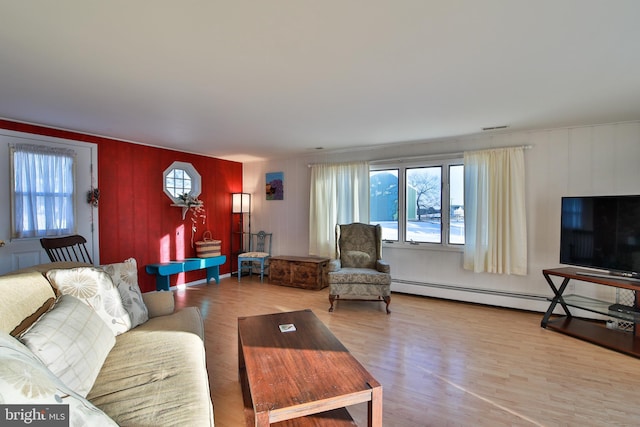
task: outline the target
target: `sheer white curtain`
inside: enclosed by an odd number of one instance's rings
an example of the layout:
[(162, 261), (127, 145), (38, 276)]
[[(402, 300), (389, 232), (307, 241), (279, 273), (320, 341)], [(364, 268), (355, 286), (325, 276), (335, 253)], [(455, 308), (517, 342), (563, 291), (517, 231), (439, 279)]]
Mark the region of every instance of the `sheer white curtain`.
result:
[(465, 191), (465, 233), (464, 268), (476, 272), (527, 275), (527, 245), (525, 195), (524, 147), (495, 149), (464, 153)]
[(12, 203), (14, 210), (14, 220), (12, 226), (12, 237), (38, 237), (71, 234), (75, 231), (74, 210), (74, 165), (75, 153), (72, 149), (58, 148), (27, 144), (16, 144), (11, 147), (13, 174)]
[(368, 162), (354, 162), (352, 163), (326, 164), (311, 165), (309, 236), (309, 254), (330, 257), (335, 257), (335, 225), (356, 222), (369, 223), (369, 167)]

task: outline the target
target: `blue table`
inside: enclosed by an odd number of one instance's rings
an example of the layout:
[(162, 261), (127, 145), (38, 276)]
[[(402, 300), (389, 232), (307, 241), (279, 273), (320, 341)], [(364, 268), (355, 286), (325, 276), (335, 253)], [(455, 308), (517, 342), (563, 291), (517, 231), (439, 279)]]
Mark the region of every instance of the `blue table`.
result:
[(145, 267), (147, 273), (156, 275), (156, 290), (170, 290), (170, 275), (176, 274), (184, 272), (197, 270), (206, 269), (207, 285), (213, 277), (218, 285), (219, 283), (219, 266), (226, 262), (226, 255), (206, 258), (189, 258), (179, 261), (171, 261), (167, 263), (150, 264)]

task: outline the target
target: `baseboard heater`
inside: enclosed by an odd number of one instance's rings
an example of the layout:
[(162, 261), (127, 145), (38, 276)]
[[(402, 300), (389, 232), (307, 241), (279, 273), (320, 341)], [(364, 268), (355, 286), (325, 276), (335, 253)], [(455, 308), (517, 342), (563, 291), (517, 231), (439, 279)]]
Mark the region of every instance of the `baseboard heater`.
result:
[(434, 283), (422, 282), (398, 279), (392, 279), (392, 283), (420, 286), (434, 288), (465, 292), (486, 294), (491, 295), (508, 297), (532, 300), (541, 301), (548, 301), (546, 296), (531, 294), (490, 289), (477, 288), (454, 285), (450, 285)]

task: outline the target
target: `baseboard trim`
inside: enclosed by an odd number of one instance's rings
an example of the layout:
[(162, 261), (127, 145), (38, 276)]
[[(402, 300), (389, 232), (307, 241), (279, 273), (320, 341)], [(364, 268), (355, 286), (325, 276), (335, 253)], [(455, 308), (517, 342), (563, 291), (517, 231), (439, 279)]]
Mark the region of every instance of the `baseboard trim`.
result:
[(424, 282), (413, 281), (398, 279), (392, 279), (392, 284), (395, 283), (401, 285), (419, 286), (424, 287), (442, 289), (454, 291), (467, 292), (478, 294), (484, 294), (507, 297), (532, 300), (541, 301), (548, 301), (547, 296), (514, 292), (492, 289), (468, 287), (457, 285), (450, 285), (438, 283)]

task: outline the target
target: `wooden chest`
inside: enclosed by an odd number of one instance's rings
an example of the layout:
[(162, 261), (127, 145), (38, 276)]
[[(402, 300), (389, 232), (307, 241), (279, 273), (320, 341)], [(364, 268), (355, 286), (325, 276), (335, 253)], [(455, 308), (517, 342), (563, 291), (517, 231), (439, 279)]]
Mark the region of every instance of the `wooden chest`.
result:
[(330, 258), (311, 256), (274, 256), (269, 259), (269, 278), (271, 283), (279, 285), (295, 287), (306, 289), (318, 290), (328, 286), (328, 281), (327, 277)]

